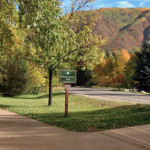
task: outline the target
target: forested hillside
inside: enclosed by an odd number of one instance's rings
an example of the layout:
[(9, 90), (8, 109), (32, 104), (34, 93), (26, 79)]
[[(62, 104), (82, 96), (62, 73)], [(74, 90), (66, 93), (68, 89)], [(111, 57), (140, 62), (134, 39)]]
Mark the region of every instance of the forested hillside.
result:
[(150, 34), (150, 8), (132, 8), (128, 9), (124, 8), (101, 8), (103, 9), (95, 10), (90, 13), (98, 13), (98, 17), (96, 23), (96, 25), (93, 31), (93, 33), (102, 35), (102, 37), (107, 37), (107, 44), (104, 49), (112, 50), (123, 49), (132, 50), (130, 49), (140, 48), (143, 41), (144, 41), (149, 38)]

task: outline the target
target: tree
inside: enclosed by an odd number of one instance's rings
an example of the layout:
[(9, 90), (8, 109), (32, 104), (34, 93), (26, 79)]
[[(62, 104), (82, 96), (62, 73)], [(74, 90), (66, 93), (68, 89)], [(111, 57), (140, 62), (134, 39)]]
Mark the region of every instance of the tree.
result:
[(14, 56), (16, 57), (7, 58), (2, 62), (1, 63), (0, 69), (1, 77), (0, 88), (3, 95), (4, 96), (10, 96), (10, 97), (22, 94), (26, 89), (27, 82), (28, 78), (28, 73), (26, 63), (24, 59), (20, 59), (19, 56)]
[(125, 77), (125, 72), (124, 74), (126, 64), (130, 59), (130, 55), (127, 50), (123, 50), (120, 52), (115, 52), (111, 54), (108, 53), (108, 51), (106, 51), (105, 58), (101, 63), (95, 66), (94, 70), (96, 74), (96, 76), (94, 80), (96, 84), (99, 84), (103, 86), (116, 86), (120, 88), (121, 85), (122, 87), (125, 83), (126, 78)]
[(94, 82), (99, 85), (104, 86), (111, 86), (112, 84), (112, 80), (114, 76), (115, 73), (114, 68), (115, 68), (114, 63), (115, 63), (114, 58), (112, 54), (106, 55), (109, 53), (107, 52), (106, 51), (103, 61), (101, 63), (95, 66), (94, 70), (96, 74), (95, 79), (94, 77)]
[(16, 17), (17, 19), (16, 14), (17, 12), (14, 5), (14, 1), (12, 0), (0, 0), (0, 56), (4, 55), (3, 54), (8, 52), (11, 48), (13, 44), (13, 40), (12, 39), (13, 35), (12, 28), (15, 24), (16, 22)]
[(27, 93), (32, 93), (37, 94), (42, 92), (46, 92), (44, 91), (46, 90), (48, 85), (47, 82), (46, 77), (45, 79), (46, 74), (46, 70), (43, 68), (38, 68), (35, 64), (30, 61), (27, 61), (28, 73), (29, 74), (27, 87), (26, 92)]
[(15, 7), (15, 0), (1, 0), (0, 3), (0, 51), (0, 64), (1, 62), (0, 70), (0, 74), (1, 78), (0, 83), (0, 89), (4, 96), (12, 96), (20, 94), (24, 91), (27, 79), (25, 73), (27, 68), (24, 59), (21, 58), (23, 53), (22, 52), (23, 42), (22, 38), (23, 38), (22, 34), (21, 37), (19, 34), (23, 32), (17, 31), (17, 11)]
[(141, 52), (137, 52), (136, 54), (137, 58), (136, 64), (137, 62), (137, 66), (135, 67), (134, 80), (138, 82), (138, 87), (137, 87), (139, 91), (143, 90), (149, 92), (150, 92), (150, 41), (146, 41), (142, 46), (142, 48)]
[[(21, 17), (20, 18), (22, 28), (24, 27), (32, 33), (29, 38), (31, 42), (35, 45), (36, 49), (36, 54), (32, 57), (36, 58), (36, 63), (40, 64), (43, 67), (47, 68), (49, 75), (49, 100), (48, 105), (52, 105), (52, 78), (53, 72), (57, 69), (67, 66), (75, 66), (76, 62), (82, 60), (83, 64), (88, 64), (92, 66), (94, 62), (96, 62), (97, 57), (99, 52), (97, 47), (104, 44), (105, 40), (102, 39), (102, 38), (92, 34), (92, 31), (89, 26), (84, 25), (82, 29), (78, 32), (74, 32), (74, 31), (69, 25), (69, 20), (74, 17), (73, 12), (67, 16), (63, 16), (61, 12), (60, 6), (60, 2), (56, 0), (33, 0), (32, 2), (29, 0), (20, 1), (20, 9), (19, 9)], [(89, 0), (86, 2), (90, 2)]]
[(90, 87), (90, 82), (92, 84), (91, 80), (92, 78), (92, 71), (87, 69), (83, 70), (79, 68), (75, 69), (77, 70), (77, 84), (78, 86), (89, 85)]
[[(31, 56), (34, 52), (34, 48), (32, 43), (29, 43), (29, 37), (25, 31), (19, 28), (18, 23), (19, 16), (16, 8), (17, 4), (17, 0), (1, 0), (0, 3), (0, 56), (0, 89), (4, 96), (12, 96), (24, 93), (25, 92), (31, 92), (31, 89), (35, 91), (39, 91), (42, 89), (43, 90), (46, 86), (44, 82), (46, 82), (44, 77), (44, 73), (43, 69), (36, 68), (32, 65), (31, 61), (33, 60), (33, 56), (31, 59)], [(28, 66), (27, 64), (28, 61)]]
[(131, 58), (130, 59), (126, 64), (124, 72), (125, 76), (125, 86), (129, 88), (134, 87), (135, 87), (135, 80), (133, 80), (133, 78), (135, 70), (137, 57), (135, 54), (135, 52), (131, 54)]
[(114, 70), (115, 74), (113, 78), (113, 85), (114, 85), (120, 88), (124, 86), (125, 86), (125, 74), (124, 72), (126, 64), (130, 59), (130, 55), (128, 51), (124, 49), (120, 52), (116, 52), (114, 56), (114, 61), (115, 59), (114, 67), (115, 65)]

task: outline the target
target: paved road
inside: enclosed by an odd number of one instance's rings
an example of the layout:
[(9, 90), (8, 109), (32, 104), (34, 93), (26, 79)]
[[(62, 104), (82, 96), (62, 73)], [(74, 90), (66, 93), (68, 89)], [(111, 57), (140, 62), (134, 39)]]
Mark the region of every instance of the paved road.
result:
[(81, 88), (71, 87), (70, 92), (70, 93), (74, 94), (83, 95), (85, 96), (97, 98), (103, 100), (110, 100), (126, 102), (136, 103), (149, 104), (150, 104), (150, 95), (143, 94), (131, 93), (127, 92), (113, 91), (110, 89), (103, 89), (87, 88)]
[(27, 118), (5, 110), (0, 109), (0, 150), (150, 150), (150, 125), (139, 126), (130, 128), (119, 129), (100, 132), (90, 133), (78, 133), (70, 132), (60, 128), (54, 127), (44, 123)]

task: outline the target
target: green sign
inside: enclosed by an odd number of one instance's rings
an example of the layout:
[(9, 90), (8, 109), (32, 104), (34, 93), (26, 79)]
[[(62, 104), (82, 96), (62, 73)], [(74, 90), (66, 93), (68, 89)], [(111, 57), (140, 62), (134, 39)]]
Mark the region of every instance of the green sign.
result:
[(76, 83), (76, 71), (74, 70), (61, 70), (60, 73), (60, 82), (63, 83), (69, 83), (67, 84), (71, 83), (70, 84)]

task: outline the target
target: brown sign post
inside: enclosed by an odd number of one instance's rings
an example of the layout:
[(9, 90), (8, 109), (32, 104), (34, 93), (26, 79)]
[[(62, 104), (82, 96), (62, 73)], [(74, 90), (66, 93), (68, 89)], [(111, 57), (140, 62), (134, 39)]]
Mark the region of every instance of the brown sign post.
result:
[(65, 86), (65, 115), (67, 118), (68, 114), (68, 98), (69, 88), (72, 86), (68, 84), (63, 85)]
[(64, 83), (65, 91), (65, 117), (69, 116), (68, 115), (68, 99), (69, 89), (71, 86), (71, 84), (75, 84), (76, 82), (76, 71), (74, 70), (61, 70), (60, 73), (60, 82), (63, 83)]

